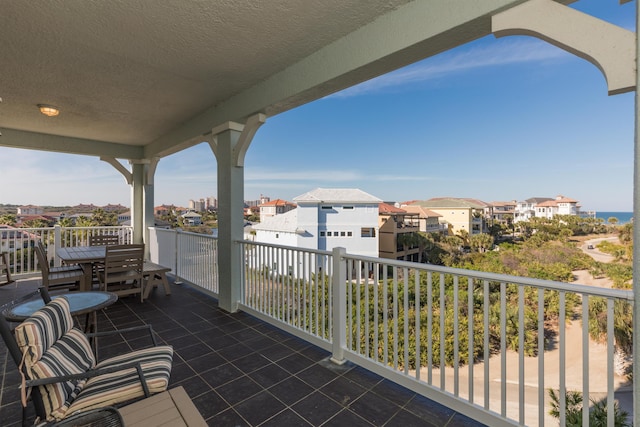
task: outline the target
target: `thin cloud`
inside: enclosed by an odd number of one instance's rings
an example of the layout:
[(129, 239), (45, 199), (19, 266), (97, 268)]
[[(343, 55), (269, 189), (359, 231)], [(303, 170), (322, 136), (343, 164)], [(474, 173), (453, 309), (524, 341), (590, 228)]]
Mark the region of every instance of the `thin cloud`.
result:
[(547, 43), (538, 40), (522, 38), (504, 42), (495, 42), (482, 46), (476, 46), (462, 50), (457, 50), (434, 57), (373, 79), (329, 96), (328, 98), (344, 98), (379, 92), (390, 89), (415, 88), (416, 84), (433, 80), (456, 73), (461, 73), (482, 68), (543, 61), (569, 57), (567, 53)]

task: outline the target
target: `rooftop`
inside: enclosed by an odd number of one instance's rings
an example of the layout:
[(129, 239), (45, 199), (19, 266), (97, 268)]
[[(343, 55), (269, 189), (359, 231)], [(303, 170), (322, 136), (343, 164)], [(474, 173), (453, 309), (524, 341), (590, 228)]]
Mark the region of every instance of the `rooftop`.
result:
[[(183, 386), (209, 425), (224, 426), (259, 426), (282, 425), (313, 426), (345, 425), (360, 426), (481, 426), (474, 421), (445, 407), (351, 363), (339, 367), (328, 360), (329, 353), (286, 332), (242, 312), (230, 314), (219, 308), (217, 300), (187, 286), (172, 284), (172, 295), (167, 297), (159, 288), (143, 303), (132, 297), (124, 298), (100, 313), (98, 323), (101, 331), (151, 323), (161, 342), (171, 344), (175, 350), (170, 387)], [(0, 346), (0, 382), (0, 418), (5, 426), (19, 426), (21, 415), (18, 387), (21, 380), (3, 342)], [(0, 305), (38, 288), (39, 280), (26, 280), (0, 288)], [(139, 340), (135, 337), (128, 340), (100, 341), (99, 358), (106, 358), (140, 346)]]

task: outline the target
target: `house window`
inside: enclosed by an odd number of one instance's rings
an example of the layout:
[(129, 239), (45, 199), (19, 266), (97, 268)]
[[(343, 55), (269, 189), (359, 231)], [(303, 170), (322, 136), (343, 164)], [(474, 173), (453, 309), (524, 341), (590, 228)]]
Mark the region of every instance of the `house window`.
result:
[(325, 210), (330, 210), (334, 208), (331, 206), (326, 206), (324, 205), (320, 207), (322, 208), (320, 209)]
[(321, 237), (323, 237), (327, 234), (326, 233), (325, 231), (321, 231), (320, 234)]
[(352, 237), (352, 232), (350, 231), (348, 231), (347, 234), (348, 237)]
[(277, 232), (275, 236), (276, 239), (279, 238), (279, 234)]
[(343, 230), (340, 235), (342, 236), (340, 237), (345, 237), (346, 234)]
[(361, 237), (375, 237), (375, 229), (370, 227), (365, 227), (361, 228)]
[(353, 210), (354, 208), (354, 206), (343, 206), (342, 209), (345, 210)]

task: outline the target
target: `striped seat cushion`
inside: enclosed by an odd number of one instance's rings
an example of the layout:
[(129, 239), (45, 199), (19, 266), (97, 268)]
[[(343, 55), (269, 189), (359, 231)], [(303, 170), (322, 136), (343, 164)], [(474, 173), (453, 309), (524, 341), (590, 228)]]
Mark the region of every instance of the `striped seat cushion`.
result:
[[(135, 367), (91, 378), (86, 382), (80, 394), (71, 404), (64, 413), (56, 414), (58, 419), (72, 414), (78, 411), (82, 411), (116, 404), (144, 396), (144, 392)], [(151, 394), (167, 390), (171, 370), (173, 351), (172, 346), (158, 346), (152, 348), (139, 350), (123, 355), (104, 360), (96, 365), (98, 369), (140, 362), (147, 385)]]
[[(94, 367), (96, 362), (90, 345), (85, 335), (76, 328), (71, 328), (72, 321), (67, 300), (63, 298), (58, 298), (45, 306), (16, 328), (16, 339), (24, 355), (24, 361), (29, 377), (33, 379), (38, 379), (82, 373)], [(47, 418), (54, 417), (56, 413), (73, 401), (82, 390), (85, 380), (73, 380), (57, 383), (44, 385), (39, 387), (42, 396)]]
[(66, 298), (62, 297), (53, 300), (35, 313), (21, 324), (15, 330), (15, 335), (18, 345), (23, 353), (28, 352), (25, 356), (25, 364), (29, 366), (38, 361), (42, 356), (55, 342), (69, 331), (73, 326), (73, 320), (70, 313), (69, 304)]

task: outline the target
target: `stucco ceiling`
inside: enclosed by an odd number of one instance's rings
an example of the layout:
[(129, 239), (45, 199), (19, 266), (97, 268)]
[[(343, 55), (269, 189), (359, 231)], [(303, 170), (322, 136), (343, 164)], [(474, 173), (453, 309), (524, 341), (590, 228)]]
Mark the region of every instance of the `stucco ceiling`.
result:
[[(476, 37), (488, 33), (488, 18), (479, 26), (479, 17), (487, 17), (486, 12), (520, 2), (515, 0), (483, 0), (454, 7), (446, 0), (333, 0), (311, 1), (273, 0), (265, 1), (243, 0), (50, 0), (28, 1), (0, 0), (0, 99), (0, 145), (17, 146), (27, 139), (24, 147), (73, 152), (82, 151), (61, 139), (41, 139), (50, 135), (134, 146), (153, 147), (154, 154), (172, 151), (169, 147), (202, 132), (200, 118), (213, 126), (223, 120), (240, 120), (248, 114), (259, 112), (274, 114)], [(423, 36), (414, 32), (428, 26), (433, 36), (428, 49), (410, 50)], [(394, 57), (394, 64), (374, 55), (365, 59), (366, 50), (408, 51)], [(36, 104), (53, 104), (61, 110), (59, 117), (49, 118), (39, 113)], [(467, 30), (453, 31), (464, 26), (446, 22), (455, 8), (461, 24), (469, 25)], [(317, 71), (323, 74), (308, 84), (299, 82)], [(339, 69), (354, 57), (353, 72)], [(407, 28), (406, 35), (394, 29)], [(98, 143), (92, 153), (101, 153)]]

